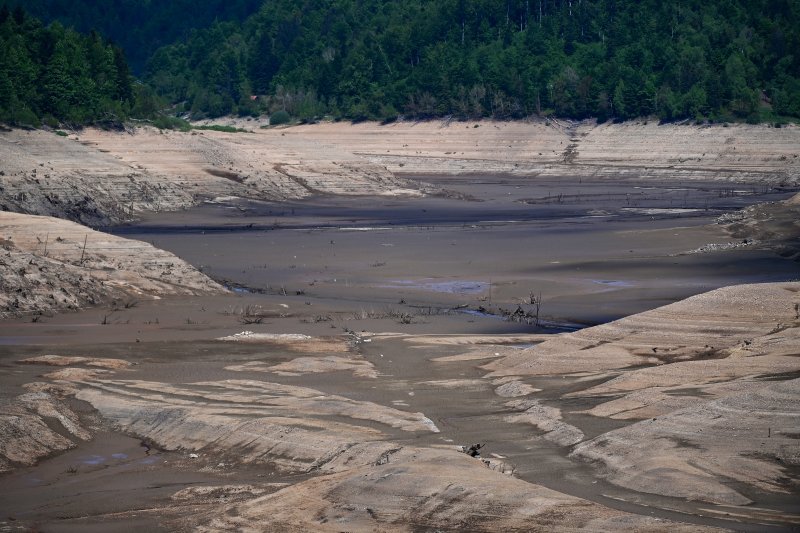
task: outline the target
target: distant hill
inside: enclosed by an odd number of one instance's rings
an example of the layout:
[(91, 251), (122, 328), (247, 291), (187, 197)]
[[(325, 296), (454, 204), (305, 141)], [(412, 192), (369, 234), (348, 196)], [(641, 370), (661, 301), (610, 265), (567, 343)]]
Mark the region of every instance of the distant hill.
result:
[(21, 126), (39, 126), (41, 122), (54, 127), (64, 123), (79, 125), (88, 123), (118, 125), (136, 110), (136, 91), (123, 51), (95, 32), (83, 35), (56, 22), (47, 26), (18, 7), (11, 11), (5, 6), (0, 6), (0, 121)]
[(167, 2), (152, 0), (8, 0), (8, 5), (21, 4), (32, 15), (89, 33), (92, 29), (124, 50), (132, 70), (145, 84), (137, 100), (146, 115), (168, 103), (176, 114), (188, 112), (197, 118), (236, 114), (245, 115), (286, 110), (293, 118), (311, 119), (325, 114), (340, 118), (390, 120), (400, 115), (416, 118), (442, 117), (515, 119), (531, 115), (622, 120), (654, 116), (666, 121), (687, 120), (778, 122), (800, 118), (800, 2), (794, 0), (443, 0), (175, 0)]
[(186, 38), (192, 30), (206, 28), (216, 21), (243, 20), (258, 10), (264, 0), (115, 0), (10, 0), (6, 3), (12, 8), (19, 4), (31, 15), (47, 23), (58, 21), (65, 26), (87, 33), (94, 30), (123, 48), (134, 73), (140, 74), (149, 58), (158, 48)]

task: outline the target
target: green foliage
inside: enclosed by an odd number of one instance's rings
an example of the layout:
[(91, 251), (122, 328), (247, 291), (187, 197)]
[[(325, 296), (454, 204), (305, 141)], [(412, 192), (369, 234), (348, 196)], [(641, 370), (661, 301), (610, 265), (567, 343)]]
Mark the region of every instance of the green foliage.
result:
[(257, 11), (264, 2), (260, 0), (179, 0), (161, 1), (139, 0), (17, 0), (9, 0), (11, 5), (22, 5), (28, 13), (46, 22), (58, 21), (67, 27), (72, 27), (82, 32), (99, 31), (124, 49), (134, 72), (141, 73), (146, 62), (158, 48), (175, 42), (193, 30), (207, 27), (216, 20), (242, 20)]
[(79, 125), (93, 123), (105, 125), (118, 122), (126, 118), (133, 103), (130, 74), (121, 51), (95, 33), (83, 35), (55, 23), (47, 27), (17, 6), (11, 15), (0, 7), (0, 120), (15, 125), (39, 126), (43, 117), (46, 124), (55, 128), (60, 122)]
[(208, 130), (221, 132), (228, 133), (248, 133), (248, 130), (240, 128), (236, 128), (231, 126), (219, 125), (202, 125), (200, 126), (193, 126), (192, 129), (199, 130)]
[[(0, 120), (20, 125), (59, 124), (116, 124), (128, 117), (149, 118), (171, 127), (185, 128), (159, 113), (169, 105), (173, 114), (190, 113), (193, 118), (286, 113), (298, 121), (313, 121), (324, 115), (352, 120), (438, 117), (515, 119), (531, 115), (622, 120), (653, 115), (662, 120), (779, 121), (800, 117), (800, 6), (796, 0), (639, 0), (585, 0), (568, 2), (549, 0), (308, 0), (301, 5), (293, 0), (226, 0), (154, 2), (147, 0), (8, 0), (0, 9)], [(128, 54), (144, 83), (134, 81), (124, 55)], [(71, 28), (87, 31), (96, 27), (122, 47), (92, 32), (84, 36)], [(59, 22), (44, 26), (36, 17)]]
[[(147, 65), (146, 78), (157, 93), (173, 103), (183, 102), (196, 117), (283, 110), (303, 121), (325, 114), (357, 120), (390, 118), (399, 114), (420, 118), (450, 115), (462, 118), (518, 118), (533, 114), (578, 118), (619, 119), (656, 115), (663, 120), (750, 119), (772, 115), (800, 117), (800, 4), (790, 0), (660, 1), (583, 0), (579, 2), (501, 0), (367, 0), (309, 1), (300, 9), (293, 0), (272, 0), (243, 22), (219, 22), (204, 30), (191, 32), (185, 40), (157, 51)], [(249, 100), (250, 94), (261, 94), (258, 105)]]
[(287, 124), (291, 122), (291, 117), (287, 111), (283, 110), (279, 110), (271, 114), (269, 118), (270, 125), (280, 125)]
[(151, 120), (151, 124), (157, 128), (161, 129), (176, 130), (185, 132), (190, 131), (192, 127), (189, 122), (178, 117), (163, 115), (157, 115)]
[(54, 133), (59, 136), (66, 137), (68, 136), (68, 133), (62, 130), (55, 130)]

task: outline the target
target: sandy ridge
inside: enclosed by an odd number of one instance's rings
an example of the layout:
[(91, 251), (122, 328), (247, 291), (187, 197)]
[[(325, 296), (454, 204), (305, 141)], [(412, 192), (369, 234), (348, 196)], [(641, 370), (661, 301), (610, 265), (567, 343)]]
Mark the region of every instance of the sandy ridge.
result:
[[(800, 369), (800, 282), (731, 286), (695, 296), (680, 302), (573, 333), (562, 334), (540, 344), (483, 365), (491, 372), (488, 377), (574, 375), (587, 380), (600, 378), (604, 382), (548, 400), (548, 405), (584, 398), (592, 400), (595, 406), (581, 413), (631, 422), (627, 425), (585, 441), (578, 428), (564, 427), (560, 408), (521, 402), (519, 413), (508, 420), (533, 424), (546, 432), (544, 438), (575, 445), (570, 457), (595, 463), (599, 473), (615, 484), (637, 491), (725, 505), (746, 505), (752, 502), (739, 486), (775, 493), (796, 491), (797, 483), (789, 470), (800, 465), (800, 452), (794, 431), (800, 420), (800, 380), (795, 379)], [(731, 479), (742, 485), (733, 487)]]
[(225, 292), (224, 288), (178, 257), (140, 241), (126, 239), (95, 231), (75, 223), (56, 218), (0, 212), (0, 317), (34, 313), (47, 313), (78, 308), (116, 300), (119, 305), (135, 305), (136, 299), (174, 295), (211, 294)]

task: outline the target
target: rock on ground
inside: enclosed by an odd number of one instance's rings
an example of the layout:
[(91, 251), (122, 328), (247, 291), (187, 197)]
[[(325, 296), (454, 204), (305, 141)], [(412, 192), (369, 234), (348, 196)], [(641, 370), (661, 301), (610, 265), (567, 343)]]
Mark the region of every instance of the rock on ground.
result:
[(0, 402), (0, 473), (11, 471), (15, 465), (33, 465), (40, 459), (56, 452), (64, 451), (75, 446), (78, 440), (87, 440), (91, 438), (90, 433), (81, 426), (78, 416), (63, 403), (62, 399), (48, 392), (29, 392)]

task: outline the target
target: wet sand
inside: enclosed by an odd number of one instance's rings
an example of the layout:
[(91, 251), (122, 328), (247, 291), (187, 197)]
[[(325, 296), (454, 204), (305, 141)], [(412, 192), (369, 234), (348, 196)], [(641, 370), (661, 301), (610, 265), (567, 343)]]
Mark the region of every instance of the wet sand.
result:
[[(613, 183), (584, 180), (549, 182), (510, 176), (455, 178), (424, 176), (424, 180), (464, 196), (407, 199), (318, 197), (285, 204), (230, 199), (181, 212), (149, 215), (140, 224), (112, 229), (120, 236), (144, 240), (173, 253), (233, 290), (232, 294), (143, 301), (124, 309), (92, 309), (45, 318), (36, 323), (23, 319), (0, 322), (0, 376), (4, 401), (25, 391), (23, 384), (44, 380), (40, 376), (51, 368), (17, 364), (22, 358), (51, 353), (121, 358), (135, 364), (108, 379), (186, 386), (163, 394), (170, 400), (184, 398), (197, 383), (236, 380), (268, 381), (427, 416), (439, 432), (409, 432), (372, 419), (354, 420), (346, 415), (308, 415), (312, 421), (353, 424), (399, 446), (448, 447), (486, 441), (486, 453), (501, 456), (518, 478), (623, 511), (670, 520), (750, 531), (781, 530), (797, 523), (796, 492), (785, 495), (743, 488), (757, 509), (737, 508), (734, 522), (724, 506), (633, 491), (607, 482), (591, 465), (567, 457), (570, 449), (543, 438), (536, 428), (507, 420), (515, 413), (481, 365), (540, 343), (541, 336), (607, 322), (726, 285), (798, 279), (797, 264), (752, 244), (714, 253), (691, 253), (708, 245), (736, 241), (712, 222), (722, 213), (751, 203), (784, 199), (789, 192), (757, 187), (725, 188), (718, 183)], [(141, 446), (141, 439), (120, 435), (112, 424), (98, 418), (86, 402), (70, 400), (95, 425), (96, 437), (72, 450), (3, 476), (0, 503), (16, 524), (53, 531), (192, 529), (191, 513), (209, 503), (197, 497), (182, 505), (168, 499), (181, 488), (230, 484), (299, 483), (312, 475), (278, 472), (267, 464), (246, 464), (209, 452), (192, 459), (190, 447), (168, 451)], [(347, 355), (374, 367), (377, 378), (358, 377), (350, 370), (298, 373), (269, 371), (270, 367), (321, 354), (289, 344), (215, 340), (244, 330), (266, 334), (304, 334), (348, 343)], [(564, 421), (580, 428), (588, 439), (629, 424), (625, 421), (576, 413), (594, 407), (600, 399), (563, 397), (606, 381), (609, 376), (553, 376), (520, 378), (535, 397), (564, 411)], [(540, 324), (508, 322), (499, 315), (521, 304), (531, 310), (530, 295), (541, 296)], [(212, 503), (230, 505), (246, 499), (225, 495)], [(247, 308), (261, 318), (248, 324)]]

